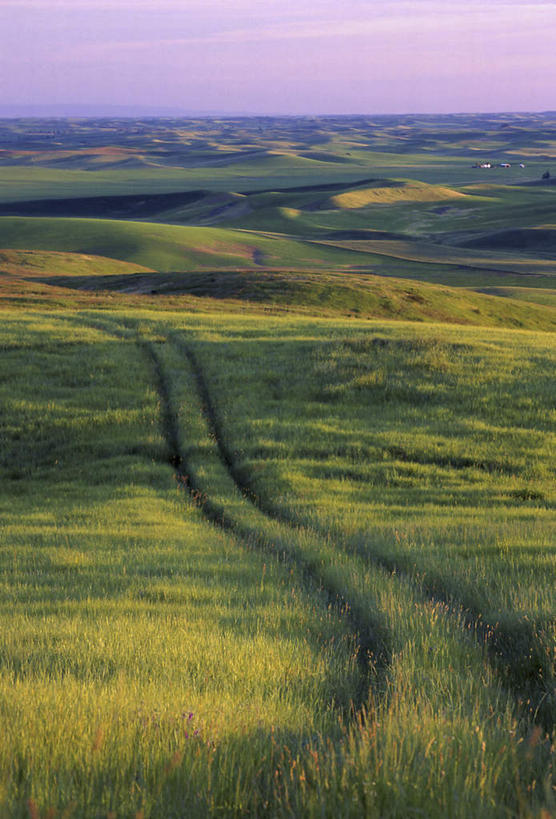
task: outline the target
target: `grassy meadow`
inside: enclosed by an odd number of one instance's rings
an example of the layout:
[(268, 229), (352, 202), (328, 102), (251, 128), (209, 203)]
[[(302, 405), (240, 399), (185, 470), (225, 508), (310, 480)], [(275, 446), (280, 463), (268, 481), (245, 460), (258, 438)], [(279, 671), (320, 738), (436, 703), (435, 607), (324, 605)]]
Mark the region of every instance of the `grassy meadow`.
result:
[[(554, 400), (555, 328), (554, 185), (536, 183), (552, 157), (552, 119), (478, 115), (474, 118), (358, 118), (137, 122), (114, 135), (107, 122), (61, 121), (54, 126), (22, 121), (0, 121), (0, 441), (0, 715), (0, 817), (8, 819), (226, 817), (485, 817), (546, 819), (556, 813), (554, 772), (555, 676)], [(489, 176), (472, 166), (479, 156), (513, 163)]]

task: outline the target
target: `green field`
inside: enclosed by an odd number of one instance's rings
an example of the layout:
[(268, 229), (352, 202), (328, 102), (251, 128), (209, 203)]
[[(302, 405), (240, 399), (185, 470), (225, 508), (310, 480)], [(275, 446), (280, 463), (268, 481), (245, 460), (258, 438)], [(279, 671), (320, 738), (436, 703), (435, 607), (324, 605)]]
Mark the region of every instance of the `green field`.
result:
[[(546, 819), (556, 812), (554, 773), (555, 666), (555, 279), (553, 186), (535, 184), (549, 161), (550, 115), (469, 117), (155, 121), (120, 127), (117, 145), (107, 122), (0, 122), (0, 348), (2, 353), (0, 447), (0, 623), (0, 817), (285, 817), (463, 817)], [(474, 164), (478, 153), (513, 166), (494, 170), (487, 184)]]

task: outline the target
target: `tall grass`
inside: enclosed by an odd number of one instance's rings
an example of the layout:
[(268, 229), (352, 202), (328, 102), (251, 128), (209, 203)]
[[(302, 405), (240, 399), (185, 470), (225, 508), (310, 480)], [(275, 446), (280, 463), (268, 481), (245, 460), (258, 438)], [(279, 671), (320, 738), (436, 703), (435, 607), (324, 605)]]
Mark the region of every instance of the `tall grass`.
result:
[(225, 445), (239, 472), (270, 511), (332, 533), (354, 547), (398, 562), (403, 570), (426, 574), (430, 583), (471, 608), (497, 618), (512, 611), (543, 620), (554, 612), (551, 547), (553, 492), (552, 372), (554, 357), (551, 336), (482, 330), (382, 325), (311, 324), (302, 320), (278, 321), (253, 331), (245, 318), (241, 327), (222, 324), (202, 341), (189, 341), (204, 369)]
[[(470, 809), (496, 816), (497, 804), (503, 812), (534, 812), (531, 801), (549, 799), (548, 739), (539, 744), (542, 733), (527, 727), (527, 719), (516, 722), (514, 701), (502, 688), (496, 672), (481, 649), (483, 634), (470, 624), (464, 613), (437, 601), (431, 601), (420, 577), (399, 577), (360, 554), (339, 549), (337, 538), (319, 534), (314, 525), (292, 518), (289, 537), (276, 515), (264, 515), (264, 501), (254, 504), (245, 497), (245, 485), (237, 471), (229, 441), (219, 441), (221, 422), (211, 416), (215, 406), (230, 406), (221, 381), (216, 396), (199, 394), (199, 380), (190, 351), (191, 335), (170, 334), (164, 344), (159, 336), (155, 354), (164, 370), (173, 417), (179, 428), (178, 443), (185, 470), (191, 474), (205, 505), (221, 510), (229, 526), (244, 535), (258, 531), (260, 546), (283, 551), (288, 560), (307, 569), (328, 591), (341, 597), (371, 652), (371, 664), (377, 663), (371, 694), (371, 722), (379, 722), (380, 730), (368, 748), (368, 721), (349, 732), (357, 750), (352, 757), (335, 759), (340, 778), (353, 777), (362, 785), (372, 777), (367, 808), (382, 815), (409, 815), (423, 809), (431, 815), (466, 815)], [(244, 362), (236, 360), (228, 371), (229, 344), (224, 344), (210, 366), (242, 380)], [(325, 805), (331, 816), (340, 809), (332, 786), (325, 797), (317, 791), (303, 804)], [(142, 337), (164, 329), (127, 319)], [(482, 755), (490, 753), (489, 763), (483, 762), (478, 775), (475, 741), (480, 732)], [(542, 787), (527, 781), (533, 770), (544, 770)], [(382, 766), (388, 767), (388, 758), (397, 775), (394, 783), (383, 777)], [(531, 729), (533, 738), (524, 756), (519, 752), (520, 744)], [(371, 773), (360, 771), (361, 758), (374, 760)], [(319, 763), (326, 781), (333, 775), (326, 763)], [(361, 812), (363, 803), (357, 797), (352, 810)], [(292, 328), (291, 321), (281, 324), (286, 335)], [(250, 413), (242, 403), (246, 428)], [(439, 761), (444, 773), (438, 776)]]
[[(0, 588), (3, 636), (0, 658), (0, 707), (5, 728), (0, 757), (0, 794), (6, 816), (184, 816), (469, 816), (546, 816), (552, 809), (549, 737), (519, 710), (499, 671), (482, 648), (483, 634), (457, 607), (459, 596), (433, 600), (422, 573), (406, 566), (400, 575), (356, 543), (361, 525), (342, 530), (342, 497), (334, 516), (328, 504), (336, 486), (325, 470), (312, 485), (310, 504), (296, 494), (297, 484), (277, 467), (300, 471), (292, 441), (311, 450), (321, 431), (323, 449), (330, 446), (330, 432), (347, 422), (330, 414), (341, 405), (356, 425), (359, 405), (346, 393), (340, 401), (302, 399), (305, 390), (326, 389), (319, 352), (333, 334), (369, 334), (359, 325), (283, 319), (137, 314), (95, 311), (81, 316), (22, 314), (3, 323), (5, 408), (2, 427), (3, 522), (0, 551), (5, 581)], [(261, 454), (275, 430), (287, 431), (288, 451), (268, 464)], [(416, 330), (391, 325), (373, 329), (401, 343)], [(488, 507), (475, 506), (473, 512), (492, 528)], [(341, 364), (338, 368), (349, 385), (356, 375)], [(545, 338), (529, 339), (538, 356)], [(262, 451), (260, 419), (266, 419)], [(292, 436), (296, 423), (304, 440)], [(330, 377), (330, 388), (344, 382)]]
[(270, 556), (253, 553), (246, 544), (208, 524), (172, 478), (155, 385), (141, 349), (120, 339), (109, 338), (97, 331), (33, 317), (4, 323), (14, 349), (5, 355), (5, 410), (2, 427), (1, 619), (0, 693), (3, 733), (0, 755), (0, 792), (4, 815), (15, 816), (66, 810), (70, 816), (117, 815), (206, 815), (227, 805), (256, 804), (263, 756), (279, 754), (282, 741), (295, 750), (320, 732), (338, 734), (341, 712), (347, 708), (358, 677), (352, 635), (316, 589), (304, 586)]

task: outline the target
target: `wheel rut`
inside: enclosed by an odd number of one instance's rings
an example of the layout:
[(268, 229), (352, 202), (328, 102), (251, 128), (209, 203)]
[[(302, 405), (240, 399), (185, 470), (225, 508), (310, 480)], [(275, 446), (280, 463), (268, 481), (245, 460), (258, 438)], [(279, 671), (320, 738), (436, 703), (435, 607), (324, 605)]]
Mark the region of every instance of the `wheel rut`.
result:
[[(169, 454), (168, 459), (179, 482), (211, 523), (247, 540), (255, 547), (274, 554), (285, 563), (296, 566), (306, 583), (325, 594), (328, 604), (340, 614), (349, 616), (356, 634), (358, 662), (367, 682), (353, 702), (358, 709), (367, 702), (371, 676), (381, 675), (388, 664), (389, 652), (379, 625), (374, 633), (369, 627), (369, 612), (358, 611), (338, 588), (326, 582), (314, 565), (280, 545), (273, 543), (253, 530), (243, 532), (237, 522), (222, 506), (213, 502), (196, 477), (180, 450), (178, 421), (171, 402), (171, 391), (163, 365), (153, 345), (132, 327), (97, 321), (91, 324), (108, 334), (134, 342), (141, 346), (153, 372), (161, 405), (161, 420)], [(428, 602), (442, 605), (447, 614), (462, 620), (475, 640), (485, 647), (488, 658), (517, 700), (519, 706), (549, 731), (554, 726), (552, 694), (543, 681), (544, 674), (550, 680), (551, 670), (543, 668), (544, 656), (540, 657), (534, 633), (538, 624), (525, 624), (518, 634), (484, 622), (476, 611), (466, 610), (441, 589), (424, 586), (419, 587)], [(284, 510), (277, 509), (258, 496), (234, 463), (233, 454), (226, 446), (222, 428), (201, 366), (193, 350), (179, 335), (172, 333), (165, 339), (185, 357), (194, 376), (205, 422), (217, 448), (220, 459), (240, 494), (268, 518), (284, 525), (294, 533), (302, 531), (311, 532), (317, 539), (330, 534), (312, 525), (300, 524), (292, 520)], [(362, 557), (379, 568), (397, 576), (400, 581), (414, 583), (414, 578), (393, 559), (370, 554), (362, 548), (353, 547), (350, 551)], [(523, 674), (524, 659), (532, 672)]]
[[(537, 637), (539, 623), (523, 622), (517, 630), (505, 629), (498, 624), (493, 625), (484, 621), (479, 613), (454, 602), (452, 596), (437, 587), (433, 587), (424, 583), (421, 587), (429, 602), (442, 605), (445, 611), (453, 617), (459, 617), (471, 633), (475, 635), (475, 640), (484, 646), (489, 659), (516, 698), (519, 706), (524, 707), (531, 716), (549, 730), (553, 727), (553, 714), (552, 693), (543, 680), (552, 676), (550, 661), (539, 648)], [(288, 526), (295, 531), (302, 529), (312, 531), (318, 538), (330, 534), (313, 525), (301, 524), (291, 520), (287, 513), (265, 502), (245, 479), (234, 462), (232, 453), (225, 444), (223, 432), (202, 368), (193, 350), (180, 337), (172, 336), (171, 341), (186, 357), (194, 375), (202, 402), (205, 418), (218, 448), (221, 459), (232, 479), (243, 496), (259, 509), (266, 516)], [(351, 550), (378, 567), (411, 583), (415, 579), (393, 559), (371, 554), (362, 548)]]
[[(304, 560), (293, 545), (289, 549), (282, 539), (278, 541), (243, 526), (219, 504), (215, 503), (196, 477), (181, 450), (178, 420), (172, 404), (170, 384), (162, 361), (156, 350), (155, 344), (129, 326), (97, 321), (90, 325), (117, 338), (136, 343), (141, 349), (150, 367), (160, 402), (161, 425), (167, 448), (167, 459), (173, 469), (178, 483), (187, 493), (209, 522), (248, 542), (250, 546), (271, 554), (285, 564), (295, 569), (307, 588), (317, 591), (328, 608), (339, 616), (348, 619), (355, 642), (355, 656), (359, 668), (361, 681), (350, 702), (351, 713), (359, 721), (363, 720), (371, 688), (387, 665), (388, 655), (384, 640), (378, 638), (370, 631), (368, 617), (364, 619), (339, 589), (332, 586), (309, 560)], [(220, 459), (243, 497), (260, 508), (248, 486), (239, 479), (230, 457), (223, 445), (219, 427), (201, 369), (191, 351), (183, 344), (171, 339), (177, 349), (187, 357), (204, 405), (203, 417), (218, 449)]]
[[(387, 654), (384, 642), (371, 633), (368, 621), (359, 616), (356, 608), (344, 595), (341, 590), (331, 585), (309, 560), (304, 560), (295, 548), (284, 548), (284, 542), (274, 543), (271, 537), (263, 536), (252, 529), (247, 531), (219, 505), (214, 503), (195, 477), (180, 449), (178, 422), (172, 406), (170, 386), (162, 363), (153, 345), (143, 340), (139, 341), (152, 365), (161, 402), (162, 424), (169, 451), (169, 460), (174, 469), (177, 478), (210, 522), (238, 536), (246, 536), (250, 544), (261, 550), (271, 553), (284, 563), (296, 568), (307, 586), (317, 590), (325, 599), (327, 606), (339, 616), (348, 618), (352, 627), (356, 645), (356, 657), (360, 670), (362, 683), (352, 700), (353, 707), (359, 712), (368, 703), (370, 686), (387, 663)], [(204, 402), (204, 418), (217, 446), (220, 458), (242, 496), (255, 505), (264, 514), (249, 486), (241, 481), (223, 444), (211, 401), (203, 376), (191, 351), (180, 344), (179, 349), (186, 355), (196, 379), (201, 397)]]

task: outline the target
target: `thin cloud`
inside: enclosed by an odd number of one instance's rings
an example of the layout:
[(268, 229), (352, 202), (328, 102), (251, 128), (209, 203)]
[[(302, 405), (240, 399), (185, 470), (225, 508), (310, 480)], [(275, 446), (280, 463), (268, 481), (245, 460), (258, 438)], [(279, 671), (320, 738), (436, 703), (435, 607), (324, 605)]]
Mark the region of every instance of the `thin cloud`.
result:
[[(292, 20), (247, 28), (230, 28), (198, 35), (193, 34), (182, 37), (155, 37), (147, 39), (109, 40), (95, 42), (72, 49), (74, 55), (89, 56), (93, 54), (105, 54), (113, 50), (124, 50), (129, 52), (191, 46), (223, 45), (240, 45), (254, 43), (279, 41), (369, 38), (388, 35), (413, 37), (428, 33), (441, 32), (445, 35), (457, 37), (464, 26), (469, 26), (468, 8), (437, 15), (415, 15), (415, 4), (410, 4), (414, 15), (401, 14), (401, 3), (393, 14), (377, 16), (373, 14), (349, 19)], [(507, 36), (520, 39), (527, 33), (542, 32), (546, 21), (545, 13), (548, 6), (537, 3), (528, 5), (530, 10), (540, 11), (542, 15), (530, 13), (526, 19), (522, 19), (518, 30), (512, 21), (500, 20), (500, 7), (508, 5), (508, 0), (503, 0), (495, 6), (477, 6), (476, 19), (485, 25), (493, 25), (488, 37), (495, 38)], [(556, 21), (556, 7), (551, 4), (550, 9)], [(437, 5), (426, 2), (422, 5)], [(517, 0), (521, 6), (524, 0)]]
[[(185, 17), (192, 12), (201, 11), (208, 14), (217, 9), (232, 17), (238, 12), (248, 12), (255, 17), (270, 17), (281, 16), (314, 18), (315, 14), (337, 12), (339, 19), (356, 11), (364, 9), (377, 16), (403, 14), (418, 16), (429, 13), (449, 16), (452, 12), (476, 14), (476, 9), (485, 9), (484, 0), (469, 0), (447, 3), (440, 0), (347, 0), (342, 6), (335, 0), (304, 0), (303, 5), (282, 0), (199, 0), (9, 0), (0, 0), (0, 8), (37, 9), (53, 12), (60, 9), (94, 13), (100, 10), (147, 10), (157, 14), (166, 11), (181, 11)], [(502, 10), (507, 7), (516, 13), (521, 8), (525, 9), (554, 10), (554, 0), (489, 0), (487, 8)]]
[(237, 0), (0, 0), (4, 44), (0, 50), (0, 73), (15, 79), (20, 97), (42, 99), (83, 94), (116, 102), (133, 94), (146, 103), (153, 98), (173, 104), (184, 99), (197, 106), (229, 107), (231, 88), (237, 88), (236, 107), (264, 110), (276, 95), (298, 110), (309, 109), (319, 93), (331, 110), (377, 103), (383, 110), (408, 109), (408, 88), (419, 87), (423, 105), (432, 110), (442, 96), (443, 105), (461, 108), (485, 103), (485, 88), (497, 87), (496, 104), (522, 107), (531, 94), (547, 108), (556, 60), (551, 36), (556, 24), (556, 2), (537, 0), (384, 0)]
[[(157, 14), (166, 11), (181, 11), (185, 16), (194, 11), (202, 11), (208, 14), (215, 10), (225, 11), (232, 14), (239, 12), (248, 12), (253, 15), (263, 10), (275, 14), (285, 9), (293, 15), (297, 13), (295, 6), (289, 7), (278, 0), (266, 0), (263, 7), (258, 0), (184, 0), (130, 0), (0, 0), (0, 8), (41, 9), (46, 11), (67, 10), (95, 13), (100, 10), (108, 10), (116, 12), (124, 10), (147, 10)], [(313, 7), (328, 7), (332, 6), (332, 0), (315, 0)]]

